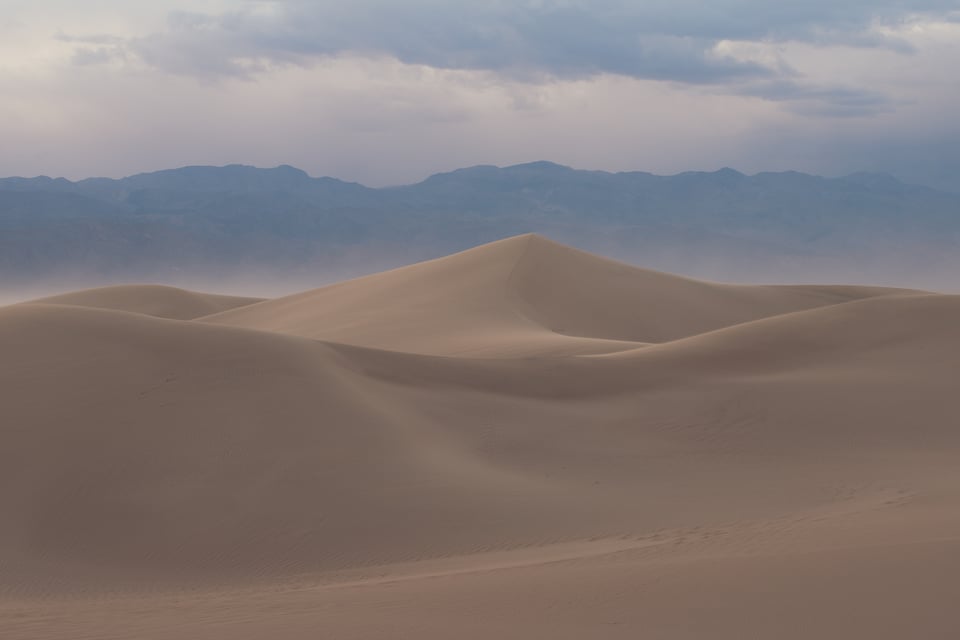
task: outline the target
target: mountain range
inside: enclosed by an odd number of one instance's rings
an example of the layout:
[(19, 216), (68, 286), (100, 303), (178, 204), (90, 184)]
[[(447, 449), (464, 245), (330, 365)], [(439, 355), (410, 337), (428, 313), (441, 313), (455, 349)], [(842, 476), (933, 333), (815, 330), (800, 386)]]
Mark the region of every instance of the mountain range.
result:
[(367, 272), (434, 257), (515, 234), (537, 232), (576, 246), (654, 268), (716, 279), (749, 281), (831, 279), (930, 287), (948, 283), (960, 264), (960, 195), (903, 183), (887, 175), (862, 173), (830, 179), (796, 172), (743, 174), (732, 169), (662, 176), (640, 172), (585, 171), (542, 161), (507, 167), (477, 166), (434, 175), (417, 184), (376, 189), (327, 177), (315, 178), (289, 165), (268, 169), (239, 165), (219, 167), (191, 166), (116, 179), (94, 178), (77, 181), (45, 177), (0, 179), (0, 275), (6, 283), (55, 282), (180, 281), (181, 274), (201, 272), (218, 279), (257, 274), (264, 278), (311, 279), (331, 270)]

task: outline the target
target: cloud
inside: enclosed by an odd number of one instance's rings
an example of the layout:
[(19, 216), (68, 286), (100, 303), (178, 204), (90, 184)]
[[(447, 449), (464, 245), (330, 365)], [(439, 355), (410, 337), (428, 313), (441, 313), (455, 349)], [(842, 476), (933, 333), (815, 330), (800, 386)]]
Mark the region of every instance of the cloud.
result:
[(359, 0), (349, 4), (331, 1), (279, 0), (272, 2), (247, 3), (240, 9), (219, 14), (172, 12), (165, 29), (118, 44), (141, 57), (148, 64), (173, 73), (208, 77), (212, 75), (249, 75), (276, 65), (307, 64), (318, 58), (348, 54), (388, 55), (406, 63), (445, 69), (486, 70), (520, 79), (575, 78), (605, 73), (694, 84), (710, 83), (777, 73), (759, 64), (716, 55), (715, 48), (721, 40), (791, 40), (862, 47), (883, 47), (910, 52), (909, 42), (872, 30), (877, 24), (895, 24), (921, 12), (947, 15), (956, 5), (955, 1), (921, 0), (907, 3), (896, 0), (811, 1), (786, 6), (764, 0), (714, 0), (709, 5), (695, 0), (651, 0), (641, 3), (629, 0), (496, 0), (456, 2), (445, 0)]
[(89, 47), (87, 48), (80, 48), (74, 51), (72, 58), (73, 63), (80, 66), (105, 64), (119, 60), (121, 61), (127, 59), (123, 50), (111, 47)]
[(801, 42), (814, 45), (885, 49), (902, 54), (914, 53), (915, 47), (892, 29), (922, 15), (955, 16), (956, 0), (818, 0), (784, 5), (763, 0), (680, 0), (496, 0), (452, 2), (448, 0), (357, 0), (349, 4), (331, 0), (275, 0), (243, 3), (238, 9), (221, 13), (171, 12), (164, 29), (134, 37), (58, 35), (59, 40), (81, 44), (72, 59), (79, 65), (134, 61), (165, 72), (212, 81), (228, 78), (251, 79), (281, 67), (314, 65), (323, 60), (345, 56), (391, 57), (403, 63), (440, 69), (488, 72), (508, 82), (538, 84), (611, 75), (696, 86), (783, 103), (791, 112), (813, 116), (866, 116), (895, 106), (880, 93), (851, 87), (825, 87), (807, 83), (786, 60), (769, 61), (738, 57), (725, 42)]
[[(878, 163), (859, 141), (923, 134), (928, 141), (956, 132), (960, 95), (953, 66), (960, 53), (960, 24), (944, 21), (944, 7), (953, 3), (863, 0), (777, 4), (758, 0), (531, 0), (468, 2), (453, 0), (334, 1), (162, 0), (156, 3), (99, 0), (89, 7), (56, 0), (57, 12), (25, 4), (16, 30), (0, 37), (0, 136), (16, 153), (0, 157), (0, 173), (120, 174), (186, 164), (295, 164), (311, 171), (379, 184), (416, 180), (431, 172), (478, 163), (507, 164), (543, 158), (581, 167), (649, 170), (662, 173), (727, 166), (757, 170), (776, 168), (824, 172), (846, 157), (845, 171), (920, 166), (920, 151), (901, 164), (896, 147), (877, 147)], [(934, 175), (944, 162), (924, 160), (922, 174)], [(960, 176), (954, 169), (939, 185)]]
[(769, 75), (770, 71), (761, 65), (714, 54), (715, 40), (692, 35), (644, 32), (614, 12), (598, 13), (591, 7), (554, 2), (539, 8), (493, 3), (478, 9), (453, 10), (449, 3), (431, 7), (421, 2), (419, 6), (370, 3), (353, 11), (297, 2), (282, 2), (273, 13), (243, 11), (214, 15), (180, 12), (171, 15), (165, 30), (118, 44), (150, 65), (172, 73), (199, 76), (249, 76), (276, 66), (307, 65), (320, 58), (344, 55), (388, 55), (404, 63), (444, 69), (490, 71), (509, 78), (533, 82), (588, 77), (605, 73), (696, 84), (718, 82), (731, 78)]
[(753, 83), (740, 89), (738, 94), (776, 102), (790, 102), (789, 110), (797, 114), (811, 116), (847, 117), (869, 116), (875, 115), (893, 110), (896, 102), (880, 92), (864, 89), (839, 85), (806, 85), (790, 80), (778, 80), (770, 82)]
[(106, 45), (117, 46), (124, 45), (126, 40), (119, 36), (107, 34), (75, 35), (60, 31), (55, 35), (55, 39), (61, 42), (70, 43), (76, 43), (90, 45)]

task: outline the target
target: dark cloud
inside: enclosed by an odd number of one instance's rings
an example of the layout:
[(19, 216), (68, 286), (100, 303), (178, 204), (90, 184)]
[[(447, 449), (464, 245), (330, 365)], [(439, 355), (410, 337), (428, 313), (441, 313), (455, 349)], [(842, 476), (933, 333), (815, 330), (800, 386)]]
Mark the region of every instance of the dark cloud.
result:
[(708, 83), (773, 74), (774, 69), (713, 54), (713, 47), (721, 40), (797, 40), (823, 44), (842, 44), (910, 51), (909, 43), (868, 30), (875, 23), (894, 24), (919, 11), (945, 14), (958, 8), (956, 0), (851, 0), (843, 2), (812, 0), (802, 3), (772, 3), (767, 0), (650, 0), (641, 3), (630, 0), (534, 0), (477, 2), (365, 0), (352, 2), (281, 0), (218, 15), (173, 13), (165, 31), (129, 41), (124, 45), (152, 65), (174, 73), (198, 75), (245, 75), (278, 64), (304, 64), (314, 58), (349, 53), (391, 55), (404, 62), (448, 69), (488, 70), (521, 78), (550, 77), (571, 78), (603, 73), (690, 83)]
[(349, 4), (332, 0), (279, 0), (245, 4), (243, 9), (215, 15), (186, 12), (172, 13), (163, 31), (121, 41), (102, 36), (69, 39), (102, 47), (81, 49), (75, 62), (89, 64), (130, 55), (167, 72), (204, 78), (251, 77), (279, 66), (311, 64), (319, 59), (341, 55), (391, 56), (405, 63), (444, 69), (485, 71), (520, 82), (545, 82), (607, 74), (693, 85), (719, 85), (722, 91), (790, 104), (790, 110), (807, 115), (853, 116), (874, 114), (894, 106), (884, 96), (855, 88), (807, 86), (785, 62), (767, 63), (741, 60), (718, 52), (721, 40), (776, 42), (799, 41), (811, 44), (882, 48), (908, 54), (914, 51), (911, 44), (874, 28), (878, 25), (895, 26), (919, 14), (957, 16), (958, 0), (809, 0), (803, 3), (774, 3), (767, 0), (497, 0), (455, 2), (448, 0), (357, 0)]
[(771, 71), (760, 65), (710, 53), (717, 41), (692, 35), (649, 32), (621, 16), (573, 4), (552, 3), (541, 8), (493, 5), (477, 9), (465, 6), (455, 10), (447, 4), (434, 7), (371, 3), (349, 10), (296, 2), (275, 3), (276, 14), (234, 12), (215, 16), (187, 13), (172, 14), (165, 31), (127, 41), (122, 46), (151, 65), (173, 73), (203, 76), (247, 76), (275, 65), (308, 64), (316, 58), (344, 54), (390, 55), (405, 63), (445, 69), (484, 70), (526, 81), (585, 77), (605, 73), (697, 84), (770, 75)]

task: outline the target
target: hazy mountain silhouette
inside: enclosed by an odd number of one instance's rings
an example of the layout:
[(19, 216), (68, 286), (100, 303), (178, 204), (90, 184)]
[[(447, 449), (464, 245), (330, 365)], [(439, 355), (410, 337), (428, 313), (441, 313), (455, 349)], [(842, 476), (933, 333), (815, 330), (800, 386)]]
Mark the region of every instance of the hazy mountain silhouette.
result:
[(161, 278), (180, 269), (251, 270), (266, 272), (305, 272), (337, 264), (348, 254), (362, 256), (369, 270), (443, 254), (497, 238), (531, 231), (658, 268), (710, 277), (748, 279), (860, 275), (859, 279), (918, 283), (915, 279), (954, 272), (960, 264), (960, 195), (906, 184), (887, 175), (862, 173), (840, 178), (825, 178), (795, 172), (743, 174), (732, 169), (661, 176), (639, 172), (581, 171), (545, 161), (507, 167), (477, 166), (435, 175), (417, 184), (375, 189), (331, 178), (314, 178), (291, 166), (262, 169), (241, 165), (185, 167), (116, 179), (94, 178), (75, 182), (45, 177), (0, 179), (0, 274), (8, 281), (86, 274), (103, 280)]

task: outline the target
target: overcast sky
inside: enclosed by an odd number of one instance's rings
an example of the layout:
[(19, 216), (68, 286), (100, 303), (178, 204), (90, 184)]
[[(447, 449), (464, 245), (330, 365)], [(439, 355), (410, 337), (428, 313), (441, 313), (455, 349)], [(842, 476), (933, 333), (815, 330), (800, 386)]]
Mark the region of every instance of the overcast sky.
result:
[(330, 175), (376, 186), (416, 181), (434, 172), (476, 164), (506, 165), (543, 158), (581, 168), (670, 173), (730, 166), (746, 172), (793, 169), (832, 176), (862, 170), (891, 172), (907, 180), (960, 189), (960, 0), (807, 0), (801, 4), (765, 0), (515, 0), (511, 1), (367, 0), (190, 0), (0, 0), (0, 175), (118, 176), (190, 164), (293, 164), (315, 175)]

